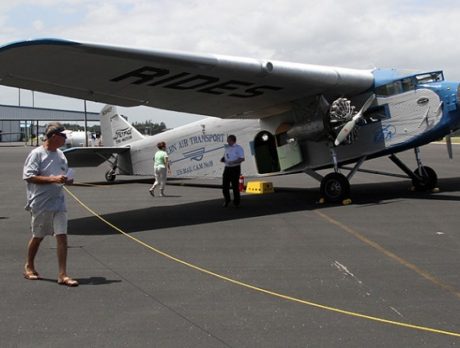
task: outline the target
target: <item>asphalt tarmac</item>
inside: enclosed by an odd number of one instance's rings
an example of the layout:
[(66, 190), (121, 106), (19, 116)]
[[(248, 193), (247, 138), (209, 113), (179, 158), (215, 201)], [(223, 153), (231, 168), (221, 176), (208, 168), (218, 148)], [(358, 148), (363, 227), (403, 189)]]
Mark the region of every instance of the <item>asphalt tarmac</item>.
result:
[[(0, 266), (2, 278), (0, 285), (0, 347), (367, 347), (460, 347), (460, 213), (460, 146), (454, 149), (454, 161), (449, 161), (444, 146), (430, 145), (422, 148), (422, 160), (438, 172), (440, 193), (411, 193), (410, 180), (359, 173), (351, 180), (353, 204), (346, 206), (316, 203), (319, 197), (319, 183), (303, 174), (273, 178), (275, 193), (263, 195), (243, 195), (241, 208), (223, 208), (219, 181), (175, 181), (166, 188), (167, 197), (151, 197), (148, 193), (150, 178), (119, 177), (117, 183), (108, 186), (103, 180), (105, 167), (76, 170), (77, 185), (68, 187), (69, 233), (68, 273), (80, 282), (80, 287), (68, 288), (56, 284), (57, 266), (54, 238), (45, 239), (37, 257), (37, 268), (43, 280), (29, 281), (22, 276), (27, 241), (30, 237), (28, 212), (24, 211), (25, 185), (21, 178), (22, 166), (30, 147), (0, 147), (1, 170), (0, 209)], [(367, 162), (365, 168), (400, 172), (388, 159)], [(412, 167), (416, 167), (412, 152), (400, 155)]]

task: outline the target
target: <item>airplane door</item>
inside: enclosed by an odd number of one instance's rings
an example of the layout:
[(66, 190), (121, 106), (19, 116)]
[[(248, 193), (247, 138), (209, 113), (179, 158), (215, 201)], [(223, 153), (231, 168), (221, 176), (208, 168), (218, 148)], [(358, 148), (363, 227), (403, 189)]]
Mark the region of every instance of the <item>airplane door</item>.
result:
[(258, 172), (261, 174), (265, 173), (278, 172), (280, 171), (280, 167), (276, 144), (276, 140), (274, 135), (267, 131), (262, 131), (257, 134), (254, 141), (254, 149), (257, 168)]
[(302, 156), (301, 152), (300, 147), (297, 141), (290, 141), (287, 135), (288, 125), (282, 124), (278, 128), (276, 132), (277, 148), (277, 152), (279, 160), (280, 168), (281, 170), (285, 170), (294, 166), (302, 161)]

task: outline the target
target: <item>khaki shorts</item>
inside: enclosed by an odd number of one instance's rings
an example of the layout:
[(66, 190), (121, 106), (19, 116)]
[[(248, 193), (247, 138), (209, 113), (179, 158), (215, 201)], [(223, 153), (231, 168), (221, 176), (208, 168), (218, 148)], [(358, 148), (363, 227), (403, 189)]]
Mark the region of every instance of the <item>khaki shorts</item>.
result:
[(55, 212), (45, 211), (38, 214), (32, 214), (31, 225), (31, 230), (34, 237), (42, 238), (49, 235), (53, 235), (67, 234), (67, 212)]

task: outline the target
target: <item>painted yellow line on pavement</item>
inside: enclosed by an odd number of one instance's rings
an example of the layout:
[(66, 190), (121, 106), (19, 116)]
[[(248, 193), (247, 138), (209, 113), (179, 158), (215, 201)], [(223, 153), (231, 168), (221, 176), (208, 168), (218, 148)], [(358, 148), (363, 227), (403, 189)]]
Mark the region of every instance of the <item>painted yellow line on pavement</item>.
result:
[(394, 321), (341, 309), (320, 304), (282, 294), (245, 283), (205, 269), (175, 257), (156, 248), (130, 235), (105, 219), (85, 204), (74, 194), (66, 187), (64, 187), (68, 194), (77, 201), (80, 205), (97, 218), (126, 237), (132, 240), (150, 250), (166, 258), (190, 268), (200, 272), (228, 282), (236, 285), (262, 293), (293, 302), (345, 315), (400, 327), (438, 334), (452, 336), (460, 338), (460, 333), (438, 329), (401, 322)]

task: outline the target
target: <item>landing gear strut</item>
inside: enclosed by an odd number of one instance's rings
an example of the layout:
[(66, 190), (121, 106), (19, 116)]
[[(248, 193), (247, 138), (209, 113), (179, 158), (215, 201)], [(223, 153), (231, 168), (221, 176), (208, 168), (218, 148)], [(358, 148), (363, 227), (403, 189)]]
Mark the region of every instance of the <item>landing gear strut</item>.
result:
[(321, 203), (326, 201), (334, 203), (341, 202), (344, 204), (350, 204), (351, 202), (349, 197), (350, 193), (350, 187), (349, 178), (339, 172), (337, 157), (336, 153), (333, 147), (331, 145), (330, 150), (334, 166), (334, 172), (328, 174), (321, 179), (321, 183), (320, 188), (321, 197), (320, 201)]
[(436, 188), (437, 184), (437, 176), (434, 170), (427, 166), (423, 166), (420, 157), (420, 152), (418, 147), (414, 148), (417, 164), (417, 168), (414, 173), (418, 180), (411, 180), (414, 186), (417, 191), (421, 191), (432, 190)]
[(417, 169), (412, 172), (402, 161), (393, 154), (389, 158), (403, 171), (412, 179), (413, 188), (417, 191), (428, 191), (433, 190), (437, 188), (437, 176), (435, 171), (431, 168), (423, 165), (420, 156), (420, 152), (418, 147), (414, 148), (417, 165)]
[(109, 160), (108, 160), (109, 162), (112, 166), (112, 168), (106, 171), (105, 176), (105, 178), (108, 183), (113, 183), (116, 178), (116, 172), (117, 168), (118, 156), (114, 156), (115, 158), (112, 162)]

